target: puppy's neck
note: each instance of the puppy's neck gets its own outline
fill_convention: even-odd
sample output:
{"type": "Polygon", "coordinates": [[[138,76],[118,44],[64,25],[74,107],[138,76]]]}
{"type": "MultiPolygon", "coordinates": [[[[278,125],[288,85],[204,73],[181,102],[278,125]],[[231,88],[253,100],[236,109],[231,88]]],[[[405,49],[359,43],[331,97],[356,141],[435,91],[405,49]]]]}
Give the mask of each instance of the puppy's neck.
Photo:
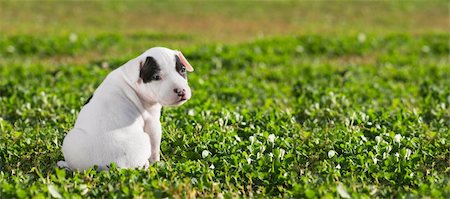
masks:
{"type": "Polygon", "coordinates": [[[151,105],[144,105],[144,108],[149,115],[153,118],[158,118],[158,119],[160,118],[162,105],[158,103],[151,105]]]}

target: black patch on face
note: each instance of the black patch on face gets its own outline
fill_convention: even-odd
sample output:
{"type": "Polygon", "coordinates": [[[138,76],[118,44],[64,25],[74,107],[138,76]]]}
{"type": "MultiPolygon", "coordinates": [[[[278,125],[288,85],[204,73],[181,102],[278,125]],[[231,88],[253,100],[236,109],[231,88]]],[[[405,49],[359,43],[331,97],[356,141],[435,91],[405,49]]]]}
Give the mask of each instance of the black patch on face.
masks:
{"type": "Polygon", "coordinates": [[[89,103],[93,96],[93,93],[87,100],[84,104],[85,105],[89,103]]]}
{"type": "Polygon", "coordinates": [[[176,64],[176,70],[182,77],[186,79],[187,77],[186,69],[184,65],[181,61],[179,57],[176,55],[175,54],[176,64]]]}
{"type": "Polygon", "coordinates": [[[143,81],[144,83],[148,83],[148,82],[160,80],[162,78],[159,76],[159,72],[161,71],[160,67],[156,61],[153,57],[147,57],[145,63],[141,67],[139,76],[143,81]]]}

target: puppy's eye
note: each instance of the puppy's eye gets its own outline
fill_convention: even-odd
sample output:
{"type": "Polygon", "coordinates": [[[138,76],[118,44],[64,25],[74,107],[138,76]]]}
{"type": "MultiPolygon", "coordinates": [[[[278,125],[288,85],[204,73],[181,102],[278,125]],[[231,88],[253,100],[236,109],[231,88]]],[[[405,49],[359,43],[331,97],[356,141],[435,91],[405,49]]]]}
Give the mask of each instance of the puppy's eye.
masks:
{"type": "Polygon", "coordinates": [[[186,68],[183,66],[180,70],[181,73],[185,73],[186,72],[186,68]]]}
{"type": "Polygon", "coordinates": [[[155,74],[152,76],[152,80],[156,80],[157,82],[157,80],[161,80],[161,76],[157,74],[155,74]]]}

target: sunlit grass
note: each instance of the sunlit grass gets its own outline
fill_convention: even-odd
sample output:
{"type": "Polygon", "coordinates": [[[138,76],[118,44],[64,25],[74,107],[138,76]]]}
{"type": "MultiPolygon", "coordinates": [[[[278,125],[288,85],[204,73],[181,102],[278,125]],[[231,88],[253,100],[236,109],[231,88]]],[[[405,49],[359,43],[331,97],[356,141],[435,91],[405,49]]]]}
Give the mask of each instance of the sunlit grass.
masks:
{"type": "MultiPolygon", "coordinates": [[[[197,70],[189,78],[194,97],[183,107],[164,109],[162,119],[163,127],[162,162],[151,166],[148,170],[125,170],[70,172],[56,168],[56,161],[63,159],[60,149],[63,137],[72,126],[83,103],[110,71],[136,55],[130,54],[108,59],[97,58],[80,65],[47,65],[21,62],[0,66],[0,126],[2,133],[0,137],[0,191],[5,197],[54,196],[128,197],[132,196],[155,197],[219,196],[314,197],[319,196],[340,197],[405,197],[420,196],[445,197],[449,195],[450,147],[450,91],[447,35],[433,34],[418,36],[400,34],[383,37],[368,34],[363,41],[359,35],[329,38],[315,35],[267,39],[236,45],[220,45],[194,46],[184,49],[185,54],[197,70]],[[362,59],[371,55],[370,61],[359,63],[346,58],[362,59]]],[[[67,44],[56,37],[41,40],[65,46],[52,49],[33,47],[33,42],[23,43],[23,48],[31,48],[36,50],[9,52],[12,57],[34,56],[43,58],[61,54],[75,56],[103,43],[103,39],[80,38],[87,46],[67,44]]],[[[131,39],[120,36],[110,46],[126,46],[131,39]]]]}

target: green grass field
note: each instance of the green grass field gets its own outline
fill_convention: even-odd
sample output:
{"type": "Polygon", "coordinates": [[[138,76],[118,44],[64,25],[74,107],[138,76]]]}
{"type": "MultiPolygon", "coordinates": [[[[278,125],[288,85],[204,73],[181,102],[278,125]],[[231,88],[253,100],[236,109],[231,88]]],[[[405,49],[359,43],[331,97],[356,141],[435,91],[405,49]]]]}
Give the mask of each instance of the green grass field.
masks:
{"type": "Polygon", "coordinates": [[[184,198],[202,197],[213,198],[378,198],[450,198],[450,66],[449,5],[446,1],[388,2],[231,2],[209,2],[199,1],[151,3],[139,2],[0,2],[0,198],[151,198],[155,197],[184,198]],[[188,76],[194,97],[181,107],[164,109],[161,120],[163,125],[162,160],[145,170],[118,169],[114,167],[108,171],[71,172],[56,168],[56,162],[63,159],[61,144],[66,133],[72,128],[80,108],[109,72],[156,44],[182,50],[196,71],[188,76]]]}

